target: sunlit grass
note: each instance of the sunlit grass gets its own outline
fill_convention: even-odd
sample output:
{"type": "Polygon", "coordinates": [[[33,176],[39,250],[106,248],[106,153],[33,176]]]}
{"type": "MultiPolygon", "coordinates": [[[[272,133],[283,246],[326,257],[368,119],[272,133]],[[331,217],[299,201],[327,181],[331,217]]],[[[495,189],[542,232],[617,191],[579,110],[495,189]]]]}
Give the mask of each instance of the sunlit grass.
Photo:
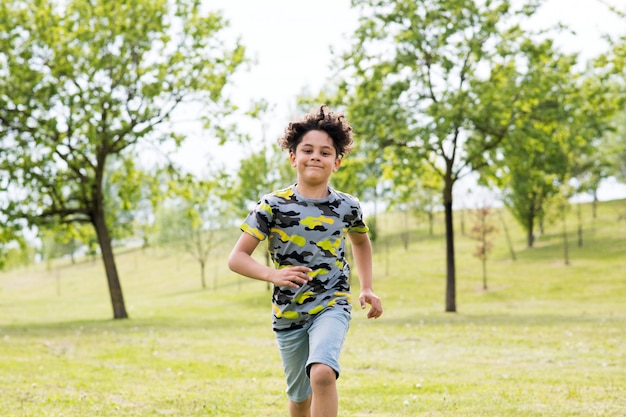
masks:
{"type": "MultiPolygon", "coordinates": [[[[376,290],[383,300],[385,312],[381,320],[367,321],[359,308],[355,310],[342,358],[342,375],[339,382],[341,416],[623,416],[626,411],[626,223],[615,214],[626,211],[626,200],[601,204],[598,218],[593,221],[585,205],[584,247],[576,247],[574,215],[568,220],[570,265],[564,265],[560,224],[547,229],[532,250],[525,247],[525,238],[517,225],[509,224],[518,260],[512,261],[502,229],[494,235],[495,247],[488,261],[488,291],[483,291],[481,263],[472,255],[476,242],[462,234],[458,216],[456,225],[457,313],[444,313],[445,267],[443,228],[438,218],[434,236],[427,236],[425,224],[411,219],[408,249],[401,244],[402,216],[387,216],[381,221],[375,256],[376,290]]],[[[264,283],[237,277],[226,269],[225,258],[236,236],[215,251],[207,271],[207,289],[201,289],[198,265],[189,256],[165,247],[121,253],[116,259],[131,320],[114,321],[101,262],[84,261],[71,266],[68,261],[0,274],[0,416],[287,416],[281,364],[270,327],[269,292],[264,283]]]]}

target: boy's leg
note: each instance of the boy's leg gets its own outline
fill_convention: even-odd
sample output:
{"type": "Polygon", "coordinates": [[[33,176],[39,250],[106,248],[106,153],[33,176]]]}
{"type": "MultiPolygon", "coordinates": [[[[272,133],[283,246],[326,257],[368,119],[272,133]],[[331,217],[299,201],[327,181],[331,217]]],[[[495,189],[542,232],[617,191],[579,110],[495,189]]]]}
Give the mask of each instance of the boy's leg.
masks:
{"type": "Polygon", "coordinates": [[[291,400],[289,402],[289,409],[290,417],[311,417],[311,395],[305,401],[301,402],[295,402],[291,400]]]}
{"type": "Polygon", "coordinates": [[[336,416],[338,412],[338,399],[336,381],[340,373],[339,357],[349,327],[350,313],[338,308],[324,310],[313,322],[309,330],[309,358],[307,364],[307,371],[309,375],[313,392],[311,405],[312,417],[323,416],[336,416]]]}
{"type": "Polygon", "coordinates": [[[306,372],[306,363],[309,353],[308,336],[306,328],[275,333],[280,352],[287,384],[287,393],[289,400],[289,412],[292,417],[310,417],[311,388],[309,378],[306,372]]]}
{"type": "Polygon", "coordinates": [[[311,417],[336,417],[338,414],[338,396],[336,384],[336,374],[334,370],[328,366],[320,363],[316,363],[311,366],[310,373],[311,384],[313,392],[311,404],[311,417]]]}

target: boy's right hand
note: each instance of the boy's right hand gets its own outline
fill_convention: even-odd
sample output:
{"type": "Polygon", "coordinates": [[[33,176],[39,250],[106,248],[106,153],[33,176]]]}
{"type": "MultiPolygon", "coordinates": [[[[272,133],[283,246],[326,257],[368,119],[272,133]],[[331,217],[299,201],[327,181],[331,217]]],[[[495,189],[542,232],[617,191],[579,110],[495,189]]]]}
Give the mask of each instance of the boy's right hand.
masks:
{"type": "Polygon", "coordinates": [[[313,279],[308,275],[313,269],[303,266],[294,266],[292,267],[287,267],[276,270],[275,274],[273,276],[272,282],[278,286],[287,286],[295,288],[299,288],[306,283],[313,279]]]}

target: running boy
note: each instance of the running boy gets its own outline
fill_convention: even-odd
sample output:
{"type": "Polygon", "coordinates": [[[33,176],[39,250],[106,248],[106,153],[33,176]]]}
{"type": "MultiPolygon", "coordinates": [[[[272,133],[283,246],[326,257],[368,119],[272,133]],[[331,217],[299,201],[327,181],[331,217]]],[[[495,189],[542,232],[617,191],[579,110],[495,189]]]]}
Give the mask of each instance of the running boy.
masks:
{"type": "Polygon", "coordinates": [[[289,187],[263,196],[241,226],[242,234],[231,252],[228,263],[231,270],[245,276],[273,283],[273,326],[280,351],[286,378],[290,417],[338,416],[338,399],[336,381],[340,374],[339,357],[349,325],[351,310],[349,276],[349,266],[346,260],[344,246],[346,234],[350,239],[361,288],[359,302],[362,308],[369,304],[368,318],[378,318],[383,313],[381,302],[372,289],[372,249],[358,200],[350,195],[335,190],[329,186],[330,175],[339,169],[342,157],[351,151],[353,131],[342,114],[334,113],[324,105],[318,110],[290,123],[279,141],[280,148],[289,150],[289,159],[297,174],[297,183],[289,187]],[[259,242],[266,239],[275,268],[270,268],[258,262],[251,256],[259,242]]]}

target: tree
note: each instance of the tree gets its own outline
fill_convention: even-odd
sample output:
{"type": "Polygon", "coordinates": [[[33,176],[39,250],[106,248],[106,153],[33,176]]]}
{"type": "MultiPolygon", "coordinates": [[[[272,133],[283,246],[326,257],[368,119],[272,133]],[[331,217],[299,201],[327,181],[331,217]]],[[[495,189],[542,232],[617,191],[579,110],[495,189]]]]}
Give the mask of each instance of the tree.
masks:
{"type": "Polygon", "coordinates": [[[222,220],[224,211],[222,201],[219,197],[217,191],[221,184],[224,184],[224,178],[217,174],[214,178],[202,180],[187,174],[178,180],[172,187],[173,202],[177,212],[177,224],[168,230],[169,242],[180,242],[184,248],[200,265],[201,288],[206,289],[206,263],[211,252],[219,243],[216,239],[216,232],[223,224],[222,220]]]}
{"type": "Polygon", "coordinates": [[[476,250],[474,256],[480,259],[482,264],[483,284],[483,290],[488,290],[487,279],[487,270],[486,265],[488,256],[493,246],[493,242],[489,239],[489,235],[495,231],[495,227],[490,222],[491,209],[483,203],[482,207],[477,208],[473,213],[475,220],[475,222],[470,231],[470,237],[477,241],[476,250]]]}
{"type": "MultiPolygon", "coordinates": [[[[518,73],[515,60],[523,33],[517,21],[533,14],[540,1],[530,1],[516,10],[509,1],[475,2],[462,2],[455,0],[434,0],[426,2],[399,0],[384,2],[371,0],[359,2],[362,15],[351,50],[343,55],[348,73],[345,77],[348,96],[367,97],[367,87],[376,86],[382,91],[373,98],[384,97],[389,110],[380,112],[372,111],[372,107],[380,105],[374,100],[353,100],[354,106],[362,108],[360,114],[375,116],[377,126],[387,125],[401,128],[386,132],[385,146],[405,148],[414,164],[429,164],[442,179],[442,198],[445,211],[446,245],[446,283],[445,312],[456,312],[456,278],[453,221],[453,187],[460,178],[484,166],[483,154],[498,147],[517,117],[515,79],[518,73]]],[[[358,128],[360,120],[355,120],[352,112],[350,117],[358,128]]]]}
{"type": "Polygon", "coordinates": [[[569,266],[570,262],[569,247],[567,225],[567,214],[569,210],[570,206],[568,199],[571,197],[571,191],[568,186],[563,186],[561,192],[555,199],[554,204],[560,218],[562,226],[562,232],[564,255],[564,264],[569,266]]]}
{"type": "Polygon", "coordinates": [[[587,152],[592,139],[581,126],[591,120],[580,111],[581,96],[577,90],[576,83],[579,75],[573,71],[577,56],[561,54],[555,51],[551,40],[535,42],[529,40],[522,44],[528,72],[517,81],[519,92],[518,103],[523,112],[509,132],[507,139],[498,150],[485,157],[490,159],[489,167],[483,170],[482,180],[502,189],[504,202],[527,234],[527,247],[533,247],[537,222],[541,222],[545,216],[545,207],[560,191],[560,187],[572,178],[576,156],[587,152]]]}
{"type": "MultiPolygon", "coordinates": [[[[589,143],[584,152],[574,155],[572,163],[572,184],[575,192],[589,194],[593,197],[592,206],[594,219],[596,215],[598,197],[597,193],[601,182],[616,173],[615,167],[619,166],[619,160],[626,156],[626,140],[621,147],[615,138],[623,137],[623,126],[620,127],[620,116],[623,117],[624,96],[625,92],[624,74],[620,74],[620,66],[615,55],[608,59],[606,54],[602,54],[590,62],[586,71],[582,76],[577,91],[579,98],[575,106],[575,116],[572,121],[572,130],[587,138],[589,143]]],[[[578,243],[582,247],[582,223],[580,205],[578,205],[578,243]]],[[[619,47],[614,45],[613,51],[619,54],[619,47]]]]}
{"type": "MultiPolygon", "coordinates": [[[[612,40],[610,49],[607,53],[599,55],[593,62],[593,70],[600,84],[610,89],[607,95],[604,95],[601,99],[609,99],[608,103],[612,105],[615,111],[614,115],[612,132],[605,136],[606,140],[603,144],[607,149],[610,166],[610,173],[622,182],[626,182],[626,66],[626,35],[622,35],[618,40],[612,40]]],[[[620,12],[613,10],[622,18],[626,19],[626,12],[620,12]]]]}
{"type": "Polygon", "coordinates": [[[167,126],[176,110],[193,103],[203,109],[206,124],[218,135],[229,133],[217,123],[232,107],[223,92],[232,75],[244,60],[244,49],[237,41],[229,42],[223,36],[227,23],[219,13],[204,13],[200,2],[189,0],[140,0],[125,2],[98,0],[38,1],[6,0],[0,8],[0,100],[0,145],[3,151],[0,157],[0,183],[11,182],[12,192],[2,192],[0,198],[11,201],[10,218],[22,218],[34,225],[49,221],[90,223],[95,229],[105,269],[115,319],[128,318],[112,248],[111,227],[106,215],[107,200],[128,201],[124,186],[118,187],[115,195],[107,194],[104,186],[111,159],[117,156],[122,160],[135,159],[140,145],[172,143],[177,147],[184,138],[167,126]]]}
{"type": "Polygon", "coordinates": [[[609,135],[608,144],[608,151],[610,154],[610,160],[611,172],[617,179],[623,183],[626,183],[626,111],[616,118],[617,127],[615,132],[609,135]]]}

